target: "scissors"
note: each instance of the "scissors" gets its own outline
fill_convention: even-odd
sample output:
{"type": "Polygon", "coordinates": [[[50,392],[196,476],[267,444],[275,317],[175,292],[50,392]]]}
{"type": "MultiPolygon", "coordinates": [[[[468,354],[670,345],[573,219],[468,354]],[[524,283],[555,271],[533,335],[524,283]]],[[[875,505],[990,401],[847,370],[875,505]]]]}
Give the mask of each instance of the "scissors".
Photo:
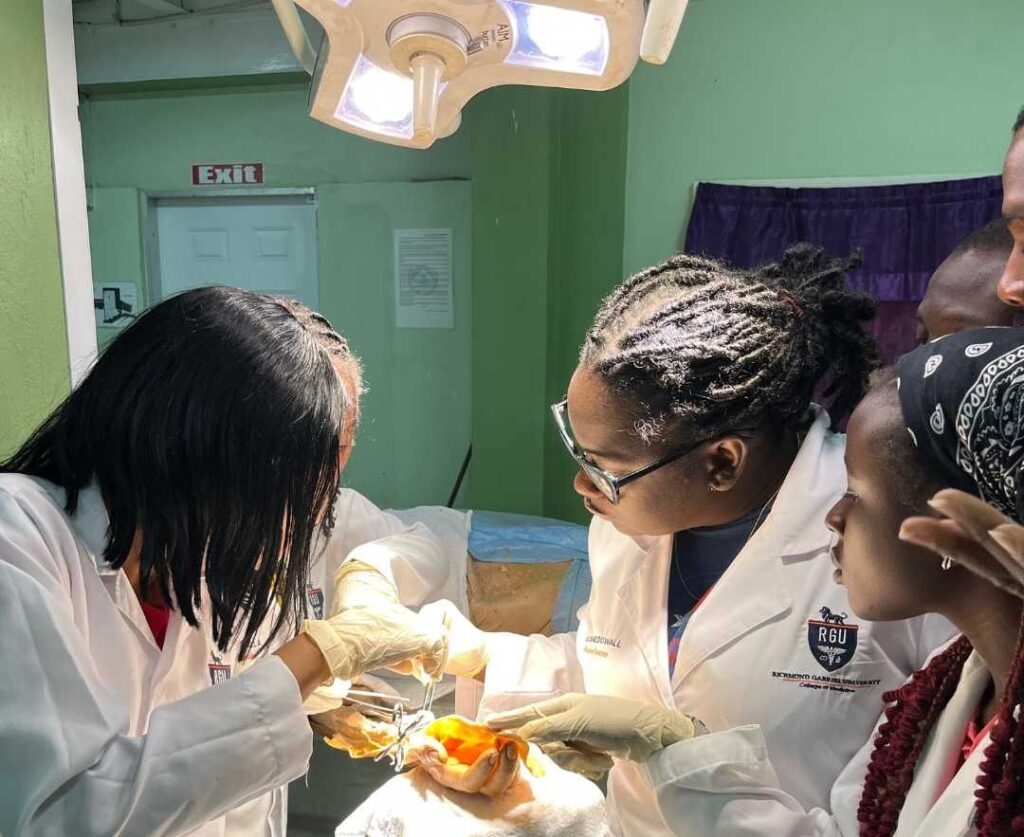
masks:
{"type": "MultiPolygon", "coordinates": [[[[408,739],[411,735],[424,729],[435,719],[432,710],[437,684],[443,676],[450,651],[450,644],[446,643],[443,656],[436,677],[431,677],[426,685],[420,709],[407,715],[404,705],[398,701],[390,711],[393,717],[392,721],[398,729],[398,736],[394,742],[385,748],[374,758],[375,762],[387,757],[394,766],[396,774],[404,768],[408,739]]],[[[442,624],[447,640],[449,637],[451,618],[445,613],[442,624]]]]}

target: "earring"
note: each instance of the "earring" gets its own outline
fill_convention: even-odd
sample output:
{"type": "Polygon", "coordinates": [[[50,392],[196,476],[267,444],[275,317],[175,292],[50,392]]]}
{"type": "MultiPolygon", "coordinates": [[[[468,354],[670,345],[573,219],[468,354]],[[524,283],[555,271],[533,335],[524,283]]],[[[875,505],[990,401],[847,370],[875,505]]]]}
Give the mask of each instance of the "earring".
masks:
{"type": "Polygon", "coordinates": [[[954,562],[953,558],[949,555],[942,555],[941,570],[947,571],[953,566],[954,562]]]}

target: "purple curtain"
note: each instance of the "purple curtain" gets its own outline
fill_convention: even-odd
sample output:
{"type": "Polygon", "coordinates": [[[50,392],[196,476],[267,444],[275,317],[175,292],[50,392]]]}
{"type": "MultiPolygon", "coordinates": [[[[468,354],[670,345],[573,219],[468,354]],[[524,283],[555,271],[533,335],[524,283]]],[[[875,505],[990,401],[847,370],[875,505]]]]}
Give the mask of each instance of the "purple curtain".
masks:
{"type": "Polygon", "coordinates": [[[879,301],[879,314],[870,329],[890,359],[912,348],[915,343],[914,313],[932,273],[964,237],[1000,214],[1002,195],[999,176],[949,181],[872,187],[812,188],[750,187],[700,183],[686,234],[685,251],[719,258],[739,267],[753,267],[776,258],[788,245],[804,240],[824,247],[831,253],[842,256],[858,248],[863,254],[863,266],[849,278],[853,286],[873,294],[879,301]]]}

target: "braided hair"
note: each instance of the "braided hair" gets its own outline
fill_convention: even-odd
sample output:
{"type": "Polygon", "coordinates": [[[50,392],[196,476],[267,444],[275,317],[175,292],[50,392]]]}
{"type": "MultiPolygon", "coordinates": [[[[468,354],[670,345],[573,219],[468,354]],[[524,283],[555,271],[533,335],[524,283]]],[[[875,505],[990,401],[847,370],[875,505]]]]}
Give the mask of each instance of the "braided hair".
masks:
{"type": "Polygon", "coordinates": [[[633,431],[646,441],[659,437],[667,424],[685,424],[701,434],[718,435],[737,429],[804,421],[816,387],[828,379],[824,392],[836,421],[848,415],[864,393],[870,372],[880,364],[879,351],[862,327],[877,311],[871,296],[847,288],[845,274],[859,263],[859,258],[832,259],[820,248],[800,243],[786,250],[778,262],[751,271],[735,270],[718,261],[682,253],[627,280],[604,301],[582,348],[580,363],[596,370],[616,391],[628,393],[642,410],[633,431]]]}

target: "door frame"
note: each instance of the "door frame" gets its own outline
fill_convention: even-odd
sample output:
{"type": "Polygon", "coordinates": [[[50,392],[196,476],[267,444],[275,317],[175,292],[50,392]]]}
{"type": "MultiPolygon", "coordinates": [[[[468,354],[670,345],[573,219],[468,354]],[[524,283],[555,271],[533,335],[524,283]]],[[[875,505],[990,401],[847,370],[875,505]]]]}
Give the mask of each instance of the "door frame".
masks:
{"type": "Polygon", "coordinates": [[[87,194],[82,137],[78,111],[79,100],[72,6],[71,0],[43,0],[42,4],[55,209],[64,309],[65,331],[71,387],[76,386],[85,377],[98,354],[94,307],[94,296],[87,210],[87,194]]]}
{"type": "MultiPolygon", "coordinates": [[[[144,287],[142,296],[145,307],[151,305],[161,297],[160,265],[157,220],[157,205],[162,200],[187,200],[229,198],[237,199],[275,197],[293,197],[302,196],[311,197],[315,210],[317,203],[317,192],[315,187],[291,187],[197,188],[178,190],[157,190],[144,193],[143,198],[145,205],[142,215],[142,229],[144,262],[143,267],[144,287]]],[[[314,211],[315,234],[318,241],[318,217],[314,211]]],[[[317,259],[317,273],[319,282],[319,259],[317,259]]]]}

